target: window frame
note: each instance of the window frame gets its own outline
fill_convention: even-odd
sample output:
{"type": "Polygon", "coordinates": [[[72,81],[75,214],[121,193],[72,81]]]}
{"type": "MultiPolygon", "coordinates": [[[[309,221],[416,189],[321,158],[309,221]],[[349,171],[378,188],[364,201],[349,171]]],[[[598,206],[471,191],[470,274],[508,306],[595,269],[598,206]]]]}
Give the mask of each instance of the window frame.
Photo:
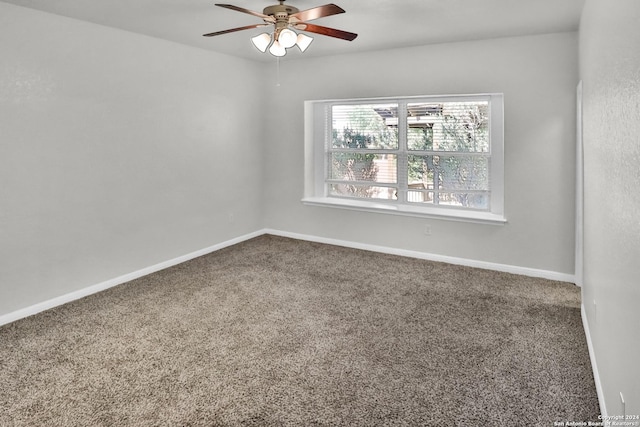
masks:
{"type": "MultiPolygon", "coordinates": [[[[507,221],[504,215],[504,108],[503,93],[483,93],[477,94],[433,96],[434,95],[348,99],[312,100],[304,102],[305,150],[305,169],[304,196],[302,201],[305,205],[329,207],[399,215],[484,223],[503,224],[507,221]],[[405,201],[408,188],[406,175],[407,165],[406,157],[419,152],[407,148],[407,103],[468,102],[471,101],[489,101],[489,183],[490,207],[486,210],[480,210],[442,205],[423,205],[405,201]],[[398,103],[398,150],[369,150],[370,153],[381,151],[398,155],[397,176],[398,200],[364,199],[330,196],[327,192],[328,166],[327,162],[332,131],[331,106],[337,105],[389,104],[398,103]]],[[[446,157],[450,152],[442,151],[442,155],[446,157]]]]}

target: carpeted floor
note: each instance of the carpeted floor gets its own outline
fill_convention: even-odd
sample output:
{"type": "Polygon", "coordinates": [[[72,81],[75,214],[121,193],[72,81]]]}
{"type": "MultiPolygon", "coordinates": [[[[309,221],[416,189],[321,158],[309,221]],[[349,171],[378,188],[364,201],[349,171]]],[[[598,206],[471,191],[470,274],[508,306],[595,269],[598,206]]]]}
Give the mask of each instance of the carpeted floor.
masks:
{"type": "Polygon", "coordinates": [[[225,425],[356,426],[400,425],[415,426],[552,426],[555,421],[596,421],[599,410],[580,314],[580,289],[569,284],[270,236],[262,236],[0,328],[0,426],[221,426],[225,425]]]}

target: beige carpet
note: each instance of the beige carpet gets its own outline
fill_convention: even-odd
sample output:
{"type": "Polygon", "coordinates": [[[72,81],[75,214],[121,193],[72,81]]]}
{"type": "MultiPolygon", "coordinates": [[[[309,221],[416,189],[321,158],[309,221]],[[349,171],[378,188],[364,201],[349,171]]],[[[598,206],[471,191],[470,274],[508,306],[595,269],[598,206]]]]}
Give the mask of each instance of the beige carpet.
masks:
{"type": "Polygon", "coordinates": [[[221,426],[225,425],[358,426],[399,425],[418,426],[552,426],[554,421],[596,421],[599,411],[581,319],[579,288],[569,284],[269,236],[263,236],[0,328],[0,426],[221,426]]]}

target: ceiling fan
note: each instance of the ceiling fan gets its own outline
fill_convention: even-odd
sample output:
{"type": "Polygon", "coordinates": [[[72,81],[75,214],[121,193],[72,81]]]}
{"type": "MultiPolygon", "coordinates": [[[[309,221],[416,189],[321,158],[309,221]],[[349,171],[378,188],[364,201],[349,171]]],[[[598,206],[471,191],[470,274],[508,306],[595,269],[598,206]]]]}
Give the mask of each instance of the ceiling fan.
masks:
{"type": "Polygon", "coordinates": [[[249,14],[261,18],[265,23],[245,26],[206,34],[202,36],[209,37],[261,27],[267,27],[273,25],[273,33],[263,33],[250,39],[260,51],[265,52],[270,45],[269,52],[273,55],[278,57],[286,55],[286,49],[296,45],[303,53],[314,38],[301,33],[297,34],[293,29],[351,41],[356,38],[358,34],[308,23],[313,20],[328,16],[344,13],[343,9],[333,3],[301,11],[293,6],[284,5],[284,0],[278,0],[280,4],[267,7],[261,13],[229,4],[215,4],[217,6],[249,14]]]}

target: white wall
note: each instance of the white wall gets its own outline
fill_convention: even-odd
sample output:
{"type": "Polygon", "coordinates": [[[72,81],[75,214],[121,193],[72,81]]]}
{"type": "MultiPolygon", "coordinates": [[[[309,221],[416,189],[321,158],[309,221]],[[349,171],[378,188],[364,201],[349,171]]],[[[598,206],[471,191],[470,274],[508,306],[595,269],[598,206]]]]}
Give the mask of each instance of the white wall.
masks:
{"type": "Polygon", "coordinates": [[[640,172],[640,3],[636,0],[587,0],[583,13],[580,32],[580,73],[583,81],[584,189],[584,272],[583,301],[587,317],[607,410],[610,416],[623,413],[620,391],[626,400],[626,414],[640,415],[640,283],[640,172]]]}
{"type": "Polygon", "coordinates": [[[269,165],[265,198],[266,224],[274,229],[348,241],[543,270],[574,275],[575,110],[575,88],[578,81],[578,46],[576,32],[446,44],[303,60],[283,60],[280,66],[280,87],[274,72],[267,85],[273,104],[268,111],[266,160],[269,165]],[[503,226],[401,217],[302,205],[303,185],[303,100],[382,96],[480,93],[503,92],[505,101],[505,211],[508,223],[503,226]],[[425,223],[431,225],[432,236],[424,236],[425,223]]]}
{"type": "Polygon", "coordinates": [[[259,66],[247,61],[2,3],[0,7],[0,316],[64,294],[192,252],[262,228],[261,195],[262,170],[261,153],[261,107],[263,103],[259,66]]]}

